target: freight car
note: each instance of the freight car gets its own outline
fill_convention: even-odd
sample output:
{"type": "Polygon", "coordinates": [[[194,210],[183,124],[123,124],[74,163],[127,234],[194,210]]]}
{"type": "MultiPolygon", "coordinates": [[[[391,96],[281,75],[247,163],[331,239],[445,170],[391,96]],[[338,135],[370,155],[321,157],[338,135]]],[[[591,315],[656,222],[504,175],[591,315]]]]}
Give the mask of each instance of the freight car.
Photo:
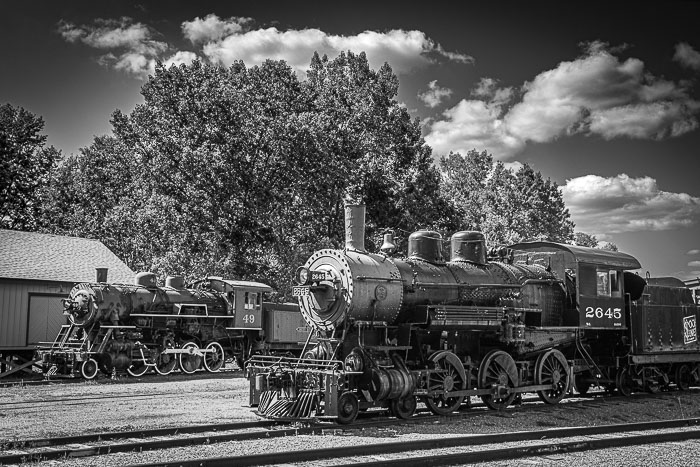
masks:
{"type": "Polygon", "coordinates": [[[164,287],[157,287],[154,273],[138,273],[134,284],[84,283],[75,285],[62,304],[69,323],[64,325],[52,345],[38,349],[36,353],[46,376],[81,376],[86,379],[95,378],[100,370],[107,374],[124,371],[133,376],[140,376],[152,369],[159,374],[166,375],[177,369],[190,375],[202,366],[209,372],[219,372],[227,359],[234,359],[242,369],[245,360],[255,353],[292,355],[300,350],[299,342],[305,339],[307,329],[296,304],[276,304],[263,301],[264,294],[272,291],[271,287],[257,282],[227,280],[220,277],[208,277],[185,286],[181,276],[168,277],[164,287]]]}
{"type": "Polygon", "coordinates": [[[346,206],[346,247],[341,250],[322,250],[314,253],[297,273],[298,284],[293,291],[318,343],[305,349],[301,358],[273,359],[257,355],[249,363],[250,403],[262,417],[284,419],[331,419],[350,424],[360,411],[379,406],[398,418],[409,418],[421,400],[433,413],[443,415],[456,410],[473,396],[479,396],[491,409],[504,409],[520,394],[533,391],[548,404],[558,403],[575,384],[582,393],[594,384],[626,394],[639,389],[655,391],[673,384],[682,390],[698,382],[700,355],[696,332],[698,311],[687,288],[675,279],[644,279],[630,271],[641,268],[637,260],[628,254],[547,242],[522,243],[493,253],[488,259],[484,236],[478,232],[458,232],[452,236],[450,261],[442,258],[442,239],[437,232],[419,231],[409,236],[407,257],[396,257],[391,236],[386,237],[381,254],[368,253],[364,247],[364,206],[346,206]]]}

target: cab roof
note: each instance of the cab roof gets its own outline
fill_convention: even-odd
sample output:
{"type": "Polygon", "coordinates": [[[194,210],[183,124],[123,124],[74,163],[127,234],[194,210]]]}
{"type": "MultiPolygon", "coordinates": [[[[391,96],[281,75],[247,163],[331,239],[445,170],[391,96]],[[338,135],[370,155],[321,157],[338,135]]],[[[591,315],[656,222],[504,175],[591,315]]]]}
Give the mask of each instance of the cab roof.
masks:
{"type": "Polygon", "coordinates": [[[636,258],[628,254],[614,251],[552,242],[541,241],[519,243],[509,246],[514,250],[540,252],[549,252],[562,251],[570,254],[575,262],[580,263],[613,267],[618,269],[629,270],[640,269],[641,265],[636,258]]]}

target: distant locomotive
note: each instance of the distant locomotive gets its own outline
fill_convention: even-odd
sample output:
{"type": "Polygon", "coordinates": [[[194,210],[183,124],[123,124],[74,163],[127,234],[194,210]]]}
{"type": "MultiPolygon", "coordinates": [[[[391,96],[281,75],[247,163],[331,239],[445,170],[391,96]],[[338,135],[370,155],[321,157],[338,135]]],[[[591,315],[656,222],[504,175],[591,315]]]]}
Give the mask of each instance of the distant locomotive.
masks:
{"type": "Polygon", "coordinates": [[[392,239],[388,236],[380,254],[371,254],[364,250],[364,206],[347,206],[346,211],[346,247],[342,250],[322,250],[314,253],[296,275],[299,285],[292,290],[317,343],[308,346],[301,358],[273,359],[257,355],[249,361],[250,403],[262,417],[284,419],[327,418],[350,424],[361,410],[380,406],[401,419],[412,416],[420,399],[433,413],[443,415],[458,409],[470,396],[479,396],[492,409],[506,408],[520,393],[536,392],[545,403],[557,404],[575,384],[582,394],[593,384],[626,394],[641,388],[651,391],[674,384],[682,390],[698,382],[700,354],[696,331],[698,311],[687,288],[676,279],[645,280],[629,271],[641,268],[637,260],[628,254],[547,242],[522,243],[501,251],[488,260],[484,238],[479,232],[459,232],[451,237],[451,260],[443,261],[440,234],[428,231],[415,232],[409,237],[407,258],[394,257],[392,239]]]}
{"type": "Polygon", "coordinates": [[[41,359],[44,373],[49,376],[56,375],[80,376],[92,380],[101,369],[106,375],[122,370],[139,377],[152,369],[164,376],[177,368],[190,375],[202,366],[209,372],[219,372],[227,359],[235,359],[240,367],[252,353],[298,353],[305,336],[305,324],[295,304],[276,304],[263,302],[263,294],[273,291],[268,285],[255,282],[227,280],[219,277],[209,277],[185,286],[180,276],[168,277],[165,287],[157,287],[154,273],[139,273],[134,284],[85,283],[76,285],[64,301],[64,312],[70,323],[63,326],[53,345],[37,349],[37,357],[41,359]]]}

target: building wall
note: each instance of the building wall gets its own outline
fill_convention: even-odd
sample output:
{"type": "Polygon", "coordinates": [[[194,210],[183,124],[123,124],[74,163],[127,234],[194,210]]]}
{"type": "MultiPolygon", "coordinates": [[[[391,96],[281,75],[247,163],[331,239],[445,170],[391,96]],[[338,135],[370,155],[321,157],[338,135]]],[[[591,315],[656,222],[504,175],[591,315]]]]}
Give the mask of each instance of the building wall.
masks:
{"type": "MultiPolygon", "coordinates": [[[[66,282],[35,281],[25,280],[0,279],[0,351],[4,349],[28,347],[27,339],[30,310],[30,296],[66,298],[73,285],[72,283],[66,282]]],[[[61,308],[54,310],[57,314],[62,312],[61,308]]],[[[43,334],[39,331],[32,334],[43,334]]],[[[48,324],[54,326],[56,322],[48,324]]]]}

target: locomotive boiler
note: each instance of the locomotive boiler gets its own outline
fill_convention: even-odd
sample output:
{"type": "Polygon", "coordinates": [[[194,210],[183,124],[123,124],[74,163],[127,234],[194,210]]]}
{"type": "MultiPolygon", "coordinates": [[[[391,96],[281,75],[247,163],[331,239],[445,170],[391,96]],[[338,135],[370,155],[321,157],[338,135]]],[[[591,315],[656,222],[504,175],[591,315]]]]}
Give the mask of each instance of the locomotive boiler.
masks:
{"type": "MultiPolygon", "coordinates": [[[[158,287],[154,273],[138,273],[133,284],[112,284],[104,282],[77,284],[63,302],[69,324],[64,325],[52,346],[38,349],[37,356],[42,359],[45,375],[79,375],[87,379],[94,379],[100,369],[107,374],[125,371],[134,376],[141,376],[151,369],[164,376],[177,368],[184,373],[191,374],[201,367],[210,372],[219,372],[227,359],[236,359],[240,368],[253,351],[273,352],[277,350],[288,351],[298,347],[299,336],[287,337],[286,342],[267,338],[265,324],[283,314],[293,316],[287,323],[299,328],[298,307],[263,302],[263,295],[272,290],[269,286],[256,282],[228,280],[218,277],[208,277],[185,286],[181,276],[168,277],[164,287],[158,287]]],[[[269,337],[279,335],[279,321],[276,330],[269,337]]]]}
{"type": "MultiPolygon", "coordinates": [[[[420,400],[435,414],[448,414],[478,395],[492,409],[506,408],[520,393],[536,392],[545,403],[558,403],[576,382],[582,387],[593,384],[630,387],[634,379],[620,370],[630,368],[630,324],[638,315],[631,306],[643,293],[648,282],[629,272],[641,266],[627,254],[545,242],[515,245],[488,256],[484,237],[480,232],[458,232],[450,238],[450,259],[443,258],[441,236],[433,231],[419,231],[409,235],[407,256],[398,257],[389,234],[379,254],[364,250],[364,206],[346,206],[346,244],[343,250],[319,250],[297,272],[297,285],[293,290],[314,339],[299,359],[277,359],[255,356],[249,364],[250,403],[262,417],[285,419],[326,418],[350,424],[360,411],[378,406],[403,419],[412,416],[420,400]]],[[[686,354],[678,359],[697,361],[686,354]]],[[[696,313],[695,307],[686,309],[688,314],[696,313]]]]}

